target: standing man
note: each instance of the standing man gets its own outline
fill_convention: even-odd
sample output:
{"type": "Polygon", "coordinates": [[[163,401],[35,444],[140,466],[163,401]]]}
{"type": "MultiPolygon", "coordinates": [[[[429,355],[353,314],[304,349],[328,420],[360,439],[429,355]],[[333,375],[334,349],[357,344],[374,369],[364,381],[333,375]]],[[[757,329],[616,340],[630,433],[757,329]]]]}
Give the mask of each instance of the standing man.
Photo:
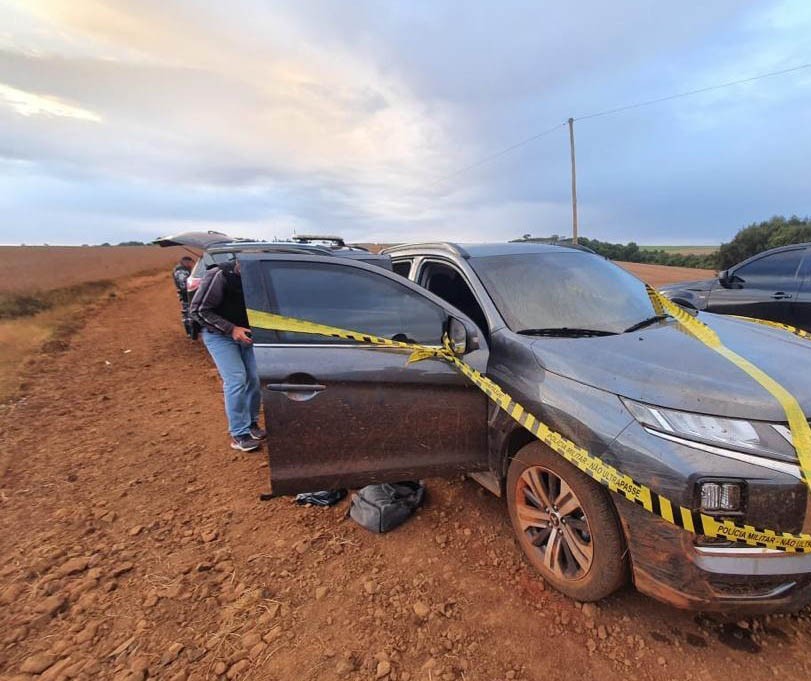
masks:
{"type": "Polygon", "coordinates": [[[202,339],[215,364],[222,379],[226,413],[232,448],[242,451],[256,451],[267,433],[259,427],[258,421],[261,398],[260,387],[243,293],[239,265],[237,261],[231,261],[208,270],[191,303],[191,316],[202,325],[202,339]]]}
{"type": "Polygon", "coordinates": [[[193,338],[192,321],[189,312],[189,306],[190,302],[187,287],[187,280],[191,273],[194,261],[190,256],[187,255],[182,257],[173,270],[173,279],[181,306],[181,312],[182,322],[188,336],[193,338]]]}

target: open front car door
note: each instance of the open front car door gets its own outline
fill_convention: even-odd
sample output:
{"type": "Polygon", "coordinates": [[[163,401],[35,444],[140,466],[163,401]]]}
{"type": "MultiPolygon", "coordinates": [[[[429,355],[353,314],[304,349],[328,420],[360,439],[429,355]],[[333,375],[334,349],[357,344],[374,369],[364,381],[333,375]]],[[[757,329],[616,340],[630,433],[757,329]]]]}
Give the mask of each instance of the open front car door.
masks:
{"type": "MultiPolygon", "coordinates": [[[[256,356],[262,387],[269,450],[272,493],[277,495],[479,471],[487,468],[487,397],[445,361],[430,358],[407,366],[409,351],[324,336],[252,328],[256,356]]],[[[445,328],[461,330],[464,361],[482,373],[486,370],[488,351],[473,322],[442,300],[405,279],[382,268],[338,257],[273,254],[246,254],[239,257],[247,308],[398,340],[439,347],[445,328]]]]}

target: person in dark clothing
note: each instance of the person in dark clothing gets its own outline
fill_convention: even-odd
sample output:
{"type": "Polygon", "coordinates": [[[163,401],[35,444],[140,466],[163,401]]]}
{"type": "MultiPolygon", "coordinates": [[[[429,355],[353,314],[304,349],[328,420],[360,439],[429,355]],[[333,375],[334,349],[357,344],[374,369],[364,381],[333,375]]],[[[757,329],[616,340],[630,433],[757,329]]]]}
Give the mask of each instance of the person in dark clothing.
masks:
{"type": "Polygon", "coordinates": [[[231,447],[243,451],[253,451],[259,447],[267,433],[258,426],[261,397],[259,381],[245,305],[238,263],[233,261],[209,269],[206,274],[191,303],[191,315],[202,327],[202,339],[222,378],[225,408],[231,440],[231,447]]]}
{"type": "Polygon", "coordinates": [[[191,273],[193,267],[194,261],[190,256],[183,256],[173,270],[173,279],[181,307],[181,316],[183,325],[186,331],[187,335],[192,336],[192,322],[189,311],[190,301],[186,283],[191,273]]]}

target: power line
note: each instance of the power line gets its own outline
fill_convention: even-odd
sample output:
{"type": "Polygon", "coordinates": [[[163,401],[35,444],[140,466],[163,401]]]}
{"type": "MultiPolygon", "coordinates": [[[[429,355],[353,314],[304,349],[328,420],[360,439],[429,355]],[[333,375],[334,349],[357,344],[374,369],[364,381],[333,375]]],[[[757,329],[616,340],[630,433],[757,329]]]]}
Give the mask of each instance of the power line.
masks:
{"type": "Polygon", "coordinates": [[[795,67],[728,82],[693,90],[622,106],[578,117],[574,117],[574,121],[580,121],[621,112],[663,102],[693,95],[726,88],[737,85],[801,70],[811,68],[811,63],[807,63],[795,67]]]}
{"type": "Polygon", "coordinates": [[[472,169],[489,162],[516,149],[540,138],[546,136],[567,125],[567,123],[563,122],[503,149],[487,156],[471,164],[457,170],[447,175],[439,177],[435,181],[443,181],[464,173],[472,169]]]}
{"type": "MultiPolygon", "coordinates": [[[[811,62],[793,67],[697,89],[617,107],[573,118],[575,122],[599,117],[698,94],[730,87],[737,85],[811,68],[811,62]]],[[[494,160],[514,150],[550,134],[567,125],[566,120],[550,128],[515,143],[480,159],[449,174],[436,178],[435,182],[440,182],[455,177],[494,160]]]]}

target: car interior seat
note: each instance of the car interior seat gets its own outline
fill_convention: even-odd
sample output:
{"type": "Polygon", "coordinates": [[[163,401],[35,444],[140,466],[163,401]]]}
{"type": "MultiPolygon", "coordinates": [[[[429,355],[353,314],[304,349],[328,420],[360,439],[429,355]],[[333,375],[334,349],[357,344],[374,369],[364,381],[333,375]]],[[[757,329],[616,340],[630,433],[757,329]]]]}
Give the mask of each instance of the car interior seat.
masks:
{"type": "Polygon", "coordinates": [[[464,313],[476,324],[486,337],[488,328],[484,314],[478,302],[467,284],[458,273],[439,270],[437,269],[429,272],[426,288],[464,313]]]}

